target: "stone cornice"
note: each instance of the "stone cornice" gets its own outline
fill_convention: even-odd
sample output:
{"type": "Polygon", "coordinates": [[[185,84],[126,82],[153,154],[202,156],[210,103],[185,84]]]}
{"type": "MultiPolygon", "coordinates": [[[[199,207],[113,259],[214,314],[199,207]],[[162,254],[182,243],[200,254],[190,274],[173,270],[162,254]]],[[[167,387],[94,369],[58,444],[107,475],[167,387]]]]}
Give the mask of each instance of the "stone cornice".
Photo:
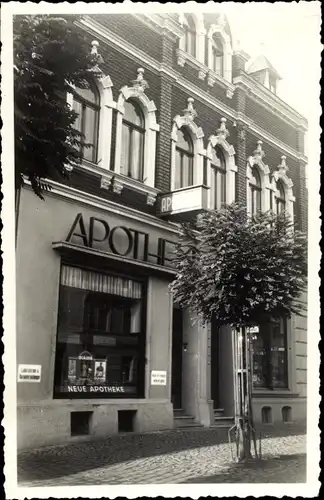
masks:
{"type": "Polygon", "coordinates": [[[157,14],[142,13],[144,14],[133,14],[135,18],[136,18],[145,24],[149,27],[154,31],[158,33],[163,34],[175,41],[176,40],[183,36],[183,30],[180,25],[167,15],[163,13],[157,14]]]}
{"type": "Polygon", "coordinates": [[[250,121],[246,122],[242,120],[243,123],[247,125],[247,130],[251,131],[257,138],[261,138],[265,141],[279,149],[284,153],[288,154],[295,159],[304,163],[308,163],[308,158],[302,153],[297,152],[297,151],[275,137],[271,133],[265,132],[262,128],[257,126],[257,125],[250,121]]]}
{"type": "Polygon", "coordinates": [[[291,125],[296,126],[296,125],[305,131],[308,129],[308,124],[306,119],[281,99],[250,76],[245,73],[241,73],[241,75],[233,79],[234,85],[243,87],[251,97],[268,109],[280,116],[281,119],[287,122],[291,125]]]}

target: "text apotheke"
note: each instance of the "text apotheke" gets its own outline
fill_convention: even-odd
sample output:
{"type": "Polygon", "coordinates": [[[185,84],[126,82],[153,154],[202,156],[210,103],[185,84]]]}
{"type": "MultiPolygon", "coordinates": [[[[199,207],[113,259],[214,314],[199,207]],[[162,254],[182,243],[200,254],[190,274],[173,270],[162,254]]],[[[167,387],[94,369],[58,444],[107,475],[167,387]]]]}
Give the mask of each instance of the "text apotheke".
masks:
{"type": "Polygon", "coordinates": [[[77,386],[73,385],[75,386],[68,386],[68,392],[86,392],[84,393],[91,392],[112,393],[123,393],[125,392],[124,387],[112,386],[77,386]]]}
{"type": "Polygon", "coordinates": [[[116,226],[112,227],[107,220],[101,219],[94,217],[89,217],[88,232],[81,212],[76,217],[65,241],[70,242],[76,238],[80,239],[85,247],[94,248],[99,247],[102,249],[106,246],[107,250],[112,253],[120,256],[129,257],[147,262],[153,262],[159,265],[164,266],[172,267],[172,259],[171,252],[174,250],[175,242],[163,238],[159,238],[154,243],[150,242],[150,236],[148,233],[124,226],[116,226]]]}

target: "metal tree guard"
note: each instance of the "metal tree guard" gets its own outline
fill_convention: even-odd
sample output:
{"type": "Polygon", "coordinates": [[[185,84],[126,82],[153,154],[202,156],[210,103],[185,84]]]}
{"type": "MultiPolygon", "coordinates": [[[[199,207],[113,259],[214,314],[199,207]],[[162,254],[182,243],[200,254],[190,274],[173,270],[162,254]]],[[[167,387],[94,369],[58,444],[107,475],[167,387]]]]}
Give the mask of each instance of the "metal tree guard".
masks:
{"type": "Polygon", "coordinates": [[[261,459],[261,436],[260,434],[259,455],[257,449],[256,436],[256,432],[253,426],[252,391],[252,355],[250,329],[241,328],[232,332],[232,347],[233,369],[235,408],[235,424],[229,429],[228,434],[232,458],[233,460],[232,440],[231,436],[233,433],[236,444],[236,455],[239,460],[239,452],[240,436],[242,434],[245,451],[247,450],[247,440],[249,445],[248,453],[251,457],[251,452],[250,445],[252,436],[253,441],[255,457],[261,459]]]}

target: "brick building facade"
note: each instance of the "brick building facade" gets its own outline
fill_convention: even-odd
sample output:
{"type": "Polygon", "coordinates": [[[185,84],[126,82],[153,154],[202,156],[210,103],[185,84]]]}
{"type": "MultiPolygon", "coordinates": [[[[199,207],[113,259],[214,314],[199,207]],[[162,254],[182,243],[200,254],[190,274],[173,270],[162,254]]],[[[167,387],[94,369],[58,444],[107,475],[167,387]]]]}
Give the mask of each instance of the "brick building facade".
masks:
{"type": "MultiPolygon", "coordinates": [[[[37,364],[43,368],[40,384],[18,383],[18,445],[22,448],[105,435],[124,430],[144,431],[170,428],[176,425],[229,425],[233,416],[232,344],[230,329],[192,326],[188,312],[178,310],[167,288],[175,275],[170,263],[170,253],[177,238],[177,223],[204,209],[213,209],[236,200],[246,204],[249,213],[259,209],[287,209],[301,230],[307,231],[307,196],[305,174],[304,135],[307,129],[307,121],[276,95],[276,82],[280,77],[266,58],[251,60],[244,51],[233,52],[229,23],[224,15],[129,15],[82,15],[76,24],[87,38],[91,48],[102,56],[102,76],[90,93],[77,99],[67,96],[72,106],[81,113],[79,124],[94,147],[85,151],[82,165],[73,169],[69,181],[53,182],[45,203],[40,202],[26,185],[21,194],[17,246],[18,277],[17,286],[17,364],[37,364]],[[42,258],[33,259],[33,242],[37,239],[42,258]],[[52,283],[51,289],[44,291],[43,281],[52,283]]],[[[306,318],[296,317],[275,321],[270,328],[271,345],[262,345],[261,334],[255,338],[254,383],[255,421],[286,422],[306,419],[306,318]],[[272,353],[272,359],[263,360],[265,349],[272,353]]]]}

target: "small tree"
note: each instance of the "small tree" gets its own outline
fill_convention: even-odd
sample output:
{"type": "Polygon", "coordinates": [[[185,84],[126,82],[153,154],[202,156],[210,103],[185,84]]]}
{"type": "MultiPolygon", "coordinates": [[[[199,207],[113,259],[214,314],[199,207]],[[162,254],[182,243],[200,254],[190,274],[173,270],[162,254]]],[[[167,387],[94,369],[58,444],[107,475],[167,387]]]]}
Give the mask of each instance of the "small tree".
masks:
{"type": "Polygon", "coordinates": [[[74,93],[74,86],[87,89],[92,77],[97,74],[98,55],[92,53],[89,43],[73,24],[75,16],[62,17],[39,15],[35,16],[16,16],[13,23],[14,41],[14,94],[15,104],[14,108],[15,142],[15,181],[18,192],[22,184],[24,176],[29,180],[35,193],[42,199],[42,190],[49,188],[42,179],[58,179],[68,177],[69,170],[80,160],[79,147],[83,135],[74,128],[77,113],[72,110],[67,103],[67,92],[74,93]]]}
{"type": "MultiPolygon", "coordinates": [[[[235,203],[217,211],[210,211],[199,215],[194,223],[182,225],[174,259],[177,271],[177,277],[171,286],[174,298],[183,308],[187,308],[203,323],[210,322],[213,317],[217,326],[228,325],[243,339],[243,348],[239,349],[239,342],[235,341],[237,350],[236,354],[247,366],[250,352],[249,328],[274,315],[289,315],[302,312],[303,308],[302,304],[296,301],[305,288],[307,272],[306,237],[300,231],[294,230],[293,225],[288,215],[283,213],[277,216],[269,212],[261,214],[253,218],[247,217],[246,208],[235,203]]],[[[237,458],[241,460],[250,456],[251,436],[248,427],[253,427],[251,408],[251,393],[249,380],[240,378],[236,372],[236,382],[243,388],[242,400],[236,403],[236,426],[240,444],[237,458]]]]}

